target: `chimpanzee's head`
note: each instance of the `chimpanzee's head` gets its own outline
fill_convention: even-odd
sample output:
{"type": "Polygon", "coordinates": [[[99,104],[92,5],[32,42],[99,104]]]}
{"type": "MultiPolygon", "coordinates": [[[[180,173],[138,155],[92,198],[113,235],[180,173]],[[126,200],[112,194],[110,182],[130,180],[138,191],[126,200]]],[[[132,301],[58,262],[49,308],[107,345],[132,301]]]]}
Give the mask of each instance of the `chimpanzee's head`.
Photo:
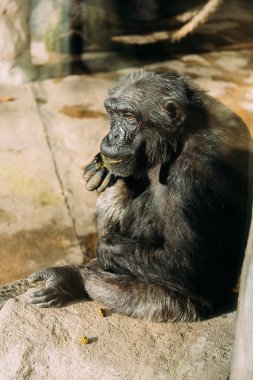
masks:
{"type": "Polygon", "coordinates": [[[111,130],[101,141],[101,151],[105,166],[115,175],[126,177],[133,175],[139,175],[155,164],[166,162],[182,137],[184,128],[188,128],[189,109],[201,106],[197,91],[181,77],[175,74],[155,73],[141,71],[124,77],[112,88],[104,104],[110,119],[111,130]]]}

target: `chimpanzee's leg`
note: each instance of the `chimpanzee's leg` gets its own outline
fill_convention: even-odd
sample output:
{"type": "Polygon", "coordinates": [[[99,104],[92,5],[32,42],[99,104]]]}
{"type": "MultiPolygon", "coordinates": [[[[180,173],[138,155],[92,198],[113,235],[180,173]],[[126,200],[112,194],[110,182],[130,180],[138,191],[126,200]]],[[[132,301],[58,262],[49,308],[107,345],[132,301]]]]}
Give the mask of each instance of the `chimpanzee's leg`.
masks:
{"type": "Polygon", "coordinates": [[[195,321],[202,318],[202,308],[193,303],[188,297],[169,289],[165,289],[158,285],[146,283],[134,277],[126,275],[120,275],[104,271],[100,267],[97,259],[90,262],[84,270],[83,275],[85,279],[85,289],[92,299],[102,303],[111,310],[129,316],[156,322],[167,321],[195,321]]]}

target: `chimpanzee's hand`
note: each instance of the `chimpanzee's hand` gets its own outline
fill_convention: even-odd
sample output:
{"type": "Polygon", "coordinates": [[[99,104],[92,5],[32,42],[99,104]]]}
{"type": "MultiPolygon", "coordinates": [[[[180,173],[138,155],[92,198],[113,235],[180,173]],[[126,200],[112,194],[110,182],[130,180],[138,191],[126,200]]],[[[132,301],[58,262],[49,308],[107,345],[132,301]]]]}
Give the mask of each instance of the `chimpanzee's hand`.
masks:
{"type": "Polygon", "coordinates": [[[111,186],[115,183],[117,179],[115,175],[114,175],[104,166],[101,155],[99,152],[92,161],[86,168],[84,172],[84,179],[86,183],[86,186],[87,190],[91,191],[96,190],[99,192],[103,192],[107,187],[111,186]]]}
{"type": "Polygon", "coordinates": [[[61,307],[66,305],[72,301],[80,299],[88,298],[84,285],[84,281],[81,275],[80,271],[77,267],[69,265],[70,266],[57,267],[53,267],[47,268],[39,272],[33,274],[28,277],[28,281],[33,283],[39,281],[46,280],[46,286],[44,289],[34,292],[31,296],[29,303],[33,304],[37,304],[41,307],[45,308],[52,307],[61,307]]]}

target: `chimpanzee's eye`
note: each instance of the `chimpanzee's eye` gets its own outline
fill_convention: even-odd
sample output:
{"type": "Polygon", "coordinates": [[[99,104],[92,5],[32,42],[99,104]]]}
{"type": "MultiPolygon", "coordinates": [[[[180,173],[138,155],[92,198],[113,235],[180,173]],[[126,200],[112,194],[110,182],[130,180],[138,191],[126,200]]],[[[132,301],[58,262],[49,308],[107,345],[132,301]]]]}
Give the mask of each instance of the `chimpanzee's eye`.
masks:
{"type": "Polygon", "coordinates": [[[130,113],[126,113],[125,116],[127,119],[131,121],[131,120],[135,120],[135,116],[134,115],[130,113]]]}

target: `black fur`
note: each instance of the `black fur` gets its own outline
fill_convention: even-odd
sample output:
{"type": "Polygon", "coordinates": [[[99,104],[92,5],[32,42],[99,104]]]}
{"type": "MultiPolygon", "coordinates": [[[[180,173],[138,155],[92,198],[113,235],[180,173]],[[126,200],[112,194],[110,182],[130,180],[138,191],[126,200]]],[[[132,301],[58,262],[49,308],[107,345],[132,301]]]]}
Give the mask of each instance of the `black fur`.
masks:
{"type": "MultiPolygon", "coordinates": [[[[131,316],[157,321],[192,321],[213,315],[224,305],[238,279],[246,243],[251,207],[251,191],[249,177],[249,147],[251,140],[248,130],[242,121],[223,105],[207,95],[182,77],[172,74],[142,72],[124,77],[110,92],[105,104],[111,123],[111,130],[101,143],[101,151],[87,168],[85,175],[88,189],[103,191],[97,202],[97,225],[99,237],[97,248],[97,258],[84,268],[66,267],[72,275],[78,270],[83,279],[80,283],[80,295],[88,293],[91,298],[100,301],[113,310],[131,316]]],[[[39,298],[34,295],[32,302],[48,306],[60,306],[65,303],[67,286],[69,299],[76,297],[77,287],[75,283],[72,297],[66,278],[66,269],[56,273],[54,267],[35,276],[33,280],[54,278],[51,290],[45,289],[47,300],[39,292],[39,298]]]]}

